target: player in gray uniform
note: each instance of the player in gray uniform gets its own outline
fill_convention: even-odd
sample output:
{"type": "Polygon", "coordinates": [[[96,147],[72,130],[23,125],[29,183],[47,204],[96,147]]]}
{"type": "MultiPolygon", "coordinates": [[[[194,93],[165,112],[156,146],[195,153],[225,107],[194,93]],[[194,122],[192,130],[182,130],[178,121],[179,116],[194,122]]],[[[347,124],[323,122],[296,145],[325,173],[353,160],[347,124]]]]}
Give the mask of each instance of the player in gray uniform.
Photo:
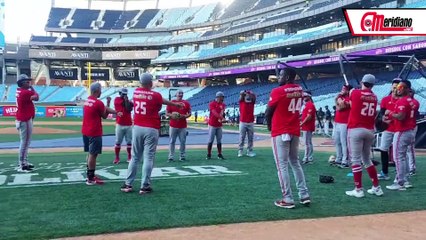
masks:
{"type": "Polygon", "coordinates": [[[210,115],[208,121],[209,128],[208,143],[207,149],[208,151],[206,159],[208,160],[211,159],[211,153],[213,144],[215,137],[217,142],[218,158],[223,160],[225,159],[222,153],[222,142],[221,144],[222,136],[222,129],[224,118],[224,113],[226,106],[223,101],[224,101],[224,96],[223,92],[216,92],[216,99],[209,104],[210,115]]]}
{"type": "Polygon", "coordinates": [[[247,137],[247,156],[252,157],[257,156],[253,150],[254,125],[254,107],[256,100],[256,95],[251,91],[244,90],[240,92],[239,104],[240,108],[240,112],[239,135],[239,146],[238,157],[243,157],[243,151],[246,135],[247,137]]]}
{"type": "MultiPolygon", "coordinates": [[[[415,146],[415,141],[413,141],[410,145],[407,150],[408,162],[409,166],[408,167],[410,176],[414,176],[416,173],[416,165],[415,146]]],[[[416,105],[417,110],[415,114],[415,118],[417,119],[419,115],[419,111],[418,110],[419,106],[419,102],[415,99],[414,98],[415,91],[412,89],[410,89],[410,96],[413,100],[413,101],[417,106],[416,105]]],[[[414,136],[416,136],[418,128],[417,125],[416,126],[414,129],[414,136]]]]}

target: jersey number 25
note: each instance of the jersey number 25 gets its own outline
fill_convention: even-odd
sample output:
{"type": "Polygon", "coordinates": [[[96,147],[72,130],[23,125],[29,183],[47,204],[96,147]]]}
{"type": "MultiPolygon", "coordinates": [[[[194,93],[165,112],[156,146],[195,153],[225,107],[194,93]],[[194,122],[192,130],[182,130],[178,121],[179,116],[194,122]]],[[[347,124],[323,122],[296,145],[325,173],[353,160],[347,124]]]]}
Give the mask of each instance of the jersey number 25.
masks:
{"type": "Polygon", "coordinates": [[[146,105],[147,103],[145,102],[135,101],[135,113],[137,114],[146,115],[146,105]]]}

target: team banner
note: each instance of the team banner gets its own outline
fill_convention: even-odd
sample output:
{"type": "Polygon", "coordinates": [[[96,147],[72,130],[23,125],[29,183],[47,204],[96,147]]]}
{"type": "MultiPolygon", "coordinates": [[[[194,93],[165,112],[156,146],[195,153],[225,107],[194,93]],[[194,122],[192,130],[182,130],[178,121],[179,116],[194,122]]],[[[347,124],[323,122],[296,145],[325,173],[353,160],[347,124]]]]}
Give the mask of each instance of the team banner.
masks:
{"type": "Polygon", "coordinates": [[[51,78],[54,79],[70,80],[74,80],[78,79],[77,74],[77,69],[75,68],[70,68],[68,69],[50,69],[49,72],[51,78]]]}
{"type": "Polygon", "coordinates": [[[35,112],[35,116],[38,117],[45,117],[46,115],[46,107],[42,106],[36,106],[35,112]]]}
{"type": "MultiPolygon", "coordinates": [[[[104,81],[110,80],[109,69],[98,69],[92,68],[91,71],[91,76],[92,80],[106,80],[104,81]]],[[[88,72],[87,68],[83,68],[81,72],[81,79],[84,80],[88,80],[88,72]]]]}
{"type": "Polygon", "coordinates": [[[424,17],[426,13],[426,9],[399,9],[343,9],[344,15],[348,26],[353,36],[392,36],[405,35],[414,36],[426,35],[426,26],[424,23],[424,17]]]}
{"type": "Polygon", "coordinates": [[[9,117],[10,116],[16,116],[17,110],[18,110],[16,106],[4,106],[3,109],[3,116],[9,117]]]}
{"type": "Polygon", "coordinates": [[[114,78],[117,80],[130,80],[128,81],[135,80],[139,80],[139,69],[129,69],[118,68],[114,69],[114,78]]]}
{"type": "Polygon", "coordinates": [[[71,107],[66,107],[65,112],[66,112],[66,116],[69,117],[82,117],[83,115],[83,108],[81,107],[73,106],[69,106],[71,107]]]}
{"type": "Polygon", "coordinates": [[[66,113],[66,108],[61,106],[47,106],[46,108],[46,112],[45,116],[47,117],[60,118],[65,117],[66,113]]]}

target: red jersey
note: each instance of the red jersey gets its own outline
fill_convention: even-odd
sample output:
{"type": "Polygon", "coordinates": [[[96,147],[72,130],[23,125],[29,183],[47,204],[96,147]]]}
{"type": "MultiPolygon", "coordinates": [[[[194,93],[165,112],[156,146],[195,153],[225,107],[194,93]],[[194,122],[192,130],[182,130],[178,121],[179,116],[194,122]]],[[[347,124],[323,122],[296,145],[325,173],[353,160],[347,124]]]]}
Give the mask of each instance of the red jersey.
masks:
{"type": "Polygon", "coordinates": [[[250,99],[243,99],[239,102],[240,110],[240,122],[247,123],[253,123],[254,121],[254,107],[255,103],[254,100],[250,99]]]}
{"type": "Polygon", "coordinates": [[[348,124],[348,129],[357,128],[364,128],[372,130],[374,129],[374,124],[377,110],[377,96],[370,90],[372,89],[367,89],[363,90],[355,89],[350,94],[351,107],[348,124]]]}
{"type": "Polygon", "coordinates": [[[16,93],[16,105],[17,107],[16,120],[21,121],[27,121],[34,118],[35,116],[35,107],[33,102],[31,99],[32,96],[38,96],[38,94],[34,91],[30,89],[17,88],[16,93]]]}
{"type": "Polygon", "coordinates": [[[408,96],[407,96],[400,98],[395,104],[394,113],[405,113],[405,117],[404,120],[400,121],[401,120],[394,119],[395,125],[395,131],[397,132],[401,132],[411,130],[415,128],[416,126],[416,113],[418,109],[412,98],[408,96]]]}
{"type": "Polygon", "coordinates": [[[84,104],[83,111],[83,115],[82,134],[86,136],[93,137],[103,136],[102,121],[102,117],[106,110],[105,106],[102,101],[90,95],[84,104]]]}
{"type": "MultiPolygon", "coordinates": [[[[168,113],[177,112],[184,115],[191,113],[191,106],[189,102],[185,100],[179,100],[181,101],[176,100],[172,100],[172,102],[174,102],[179,103],[179,102],[184,104],[184,106],[183,108],[179,108],[175,106],[167,106],[166,110],[168,113]]],[[[182,118],[180,119],[170,119],[170,127],[177,128],[187,128],[187,122],[186,118],[182,118]]]]}
{"type": "Polygon", "coordinates": [[[131,112],[126,109],[124,105],[124,99],[120,97],[116,97],[114,101],[114,107],[117,113],[121,111],[123,115],[121,117],[117,115],[116,118],[116,123],[122,126],[130,126],[134,123],[132,123],[131,112]]]}
{"type": "Polygon", "coordinates": [[[304,131],[311,131],[311,132],[315,131],[315,125],[316,113],[316,109],[314,103],[311,101],[310,101],[306,103],[304,108],[302,112],[302,121],[309,115],[311,115],[311,120],[307,121],[302,127],[301,129],[304,131]]]}
{"type": "Polygon", "coordinates": [[[134,93],[133,99],[134,107],[134,125],[142,127],[147,127],[151,128],[160,129],[161,123],[159,113],[161,109],[163,103],[163,99],[160,93],[144,88],[137,88],[134,93]]]}
{"type": "MultiPolygon", "coordinates": [[[[349,119],[350,107],[348,106],[345,108],[340,110],[336,110],[335,119],[335,121],[336,123],[347,124],[349,119]]],[[[349,104],[349,96],[339,96],[338,99],[342,99],[345,103],[349,104]]]]}
{"type": "MultiPolygon", "coordinates": [[[[398,98],[395,98],[390,95],[384,97],[381,102],[380,104],[380,108],[383,108],[390,111],[394,111],[395,105],[395,104],[398,100],[398,98]]],[[[389,120],[389,119],[391,120],[386,131],[393,132],[395,132],[396,128],[395,124],[395,120],[392,119],[389,115],[385,115],[385,119],[389,120]]]]}
{"type": "Polygon", "coordinates": [[[276,107],[272,119],[272,123],[271,136],[273,137],[284,134],[288,134],[296,136],[300,136],[300,122],[299,117],[302,104],[302,89],[299,85],[295,84],[286,84],[272,90],[268,104],[269,107],[276,107]]]}
{"type": "Polygon", "coordinates": [[[411,120],[410,125],[411,126],[414,128],[416,127],[416,118],[419,110],[420,104],[415,98],[412,98],[412,102],[414,110],[414,118],[411,120]]]}
{"type": "Polygon", "coordinates": [[[223,114],[225,110],[226,106],[224,103],[220,103],[216,101],[212,101],[209,105],[209,109],[210,113],[208,123],[209,126],[216,127],[222,127],[223,124],[222,123],[223,114]],[[212,111],[214,111],[221,116],[219,118],[212,113],[212,111]]]}

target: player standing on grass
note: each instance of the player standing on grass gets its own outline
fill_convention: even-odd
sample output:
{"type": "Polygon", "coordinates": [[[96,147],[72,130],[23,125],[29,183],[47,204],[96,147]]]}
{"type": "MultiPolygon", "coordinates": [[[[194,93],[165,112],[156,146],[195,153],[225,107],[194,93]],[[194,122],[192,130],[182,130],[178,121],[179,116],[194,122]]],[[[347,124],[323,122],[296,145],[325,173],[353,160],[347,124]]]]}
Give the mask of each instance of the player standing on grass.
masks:
{"type": "Polygon", "coordinates": [[[124,184],[121,188],[121,192],[132,192],[132,185],[136,177],[138,165],[143,156],[143,160],[141,186],[139,194],[152,193],[151,177],[158,141],[161,122],[159,112],[163,104],[170,105],[182,108],[184,104],[171,102],[163,98],[160,93],[151,90],[153,85],[153,79],[152,75],[148,73],[145,73],[140,76],[141,87],[136,89],[133,96],[134,110],[134,124],[132,136],[132,159],[129,164],[126,179],[124,184]]]}
{"type": "Polygon", "coordinates": [[[254,126],[254,107],[256,100],[256,95],[252,91],[247,90],[241,91],[239,101],[240,112],[239,135],[239,146],[238,157],[242,157],[243,153],[244,143],[247,134],[247,151],[246,155],[250,157],[256,156],[255,152],[253,152],[253,148],[254,126]]]}
{"type": "Polygon", "coordinates": [[[21,74],[18,78],[17,84],[18,88],[16,91],[16,104],[17,108],[16,119],[16,127],[19,132],[20,138],[20,142],[18,164],[18,172],[28,172],[33,170],[34,166],[28,162],[28,149],[30,145],[31,141],[32,132],[33,126],[33,120],[35,116],[35,107],[33,101],[39,101],[39,96],[30,83],[31,83],[32,79],[25,74],[21,74]]]}
{"type": "Polygon", "coordinates": [[[336,159],[335,164],[342,168],[349,168],[349,161],[347,141],[347,126],[349,118],[350,109],[349,100],[349,93],[352,88],[352,85],[344,85],[335,100],[336,107],[335,126],[334,124],[333,136],[335,141],[336,151],[336,159]]]}
{"type": "Polygon", "coordinates": [[[350,191],[346,191],[346,195],[359,198],[364,197],[364,192],[362,186],[362,163],[363,163],[373,184],[372,188],[366,191],[370,194],[378,196],[384,195],[379,183],[376,169],[370,158],[370,153],[372,145],[374,141],[374,126],[376,114],[377,102],[377,96],[371,91],[375,83],[375,75],[367,74],[363,76],[361,83],[362,87],[359,89],[351,90],[349,98],[351,107],[348,124],[348,140],[349,156],[351,157],[352,171],[355,185],[355,189],[350,191]]]}
{"type": "Polygon", "coordinates": [[[174,160],[175,146],[176,138],[179,137],[180,147],[180,156],[179,161],[186,161],[186,152],[185,152],[187,132],[187,120],[185,120],[191,116],[191,106],[189,102],[183,99],[183,94],[184,94],[182,90],[178,90],[176,93],[176,99],[171,102],[178,103],[182,103],[185,107],[181,108],[169,105],[166,109],[166,115],[170,117],[170,124],[169,133],[170,137],[168,162],[173,162],[174,160]]]}
{"type": "Polygon", "coordinates": [[[118,113],[114,110],[108,107],[104,106],[103,102],[98,99],[101,95],[101,84],[97,82],[90,85],[90,95],[84,104],[83,111],[83,117],[82,130],[84,147],[84,151],[88,152],[87,161],[87,177],[86,184],[88,185],[103,184],[103,181],[95,176],[96,161],[98,154],[102,154],[102,137],[103,133],[102,124],[102,118],[106,119],[110,113],[111,114],[117,113],[117,115],[121,115],[121,112],[118,113]]]}
{"type": "Polygon", "coordinates": [[[393,111],[396,103],[398,99],[397,91],[397,87],[401,80],[400,78],[395,78],[392,82],[392,87],[391,94],[385,97],[381,101],[380,108],[379,117],[382,117],[382,121],[388,123],[388,126],[386,130],[382,132],[381,136],[380,147],[379,146],[381,157],[382,169],[379,175],[379,180],[388,180],[391,178],[388,176],[389,162],[389,150],[392,143],[395,131],[395,121],[388,115],[384,113],[388,112],[393,111]]]}
{"type": "Polygon", "coordinates": [[[396,179],[396,183],[386,187],[387,189],[394,190],[404,190],[413,186],[408,182],[409,168],[407,153],[408,147],[412,145],[415,139],[416,118],[416,114],[418,110],[418,107],[413,100],[410,95],[411,83],[406,80],[401,80],[397,87],[397,95],[400,97],[396,103],[393,111],[387,111],[387,113],[395,122],[395,132],[392,145],[393,149],[393,155],[395,162],[397,172],[396,179]]]}
{"type": "Polygon", "coordinates": [[[282,199],[274,202],[276,206],[284,208],[294,208],[295,206],[291,188],[288,166],[290,163],[299,193],[299,199],[302,204],[310,204],[310,198],[305,179],[304,173],[298,158],[298,154],[300,131],[300,125],[299,114],[302,104],[302,97],[303,93],[302,89],[299,85],[294,83],[296,75],[295,69],[287,68],[282,70],[278,81],[280,86],[272,90],[266,111],[265,117],[267,122],[268,128],[271,132],[272,140],[272,148],[278,173],[282,194],[282,199]]]}
{"type": "Polygon", "coordinates": [[[223,160],[225,159],[222,153],[222,145],[221,141],[222,137],[222,129],[224,118],[225,118],[224,113],[226,106],[223,102],[224,100],[224,96],[223,92],[216,92],[216,99],[209,104],[209,108],[210,112],[208,123],[209,128],[208,145],[208,151],[206,159],[211,159],[211,153],[213,144],[215,137],[217,142],[218,158],[223,160]]]}
{"type": "Polygon", "coordinates": [[[305,103],[305,106],[302,112],[302,119],[300,124],[302,132],[303,140],[303,141],[305,145],[305,150],[304,157],[302,161],[303,164],[313,163],[313,150],[312,137],[315,130],[316,109],[314,104],[312,100],[312,97],[311,92],[308,91],[303,93],[303,99],[305,103]]]}
{"type": "Polygon", "coordinates": [[[115,132],[116,136],[115,149],[114,147],[115,153],[115,157],[114,164],[118,164],[120,161],[120,156],[121,145],[123,141],[123,138],[125,138],[127,145],[127,160],[129,163],[131,159],[132,137],[132,120],[131,113],[133,108],[133,104],[128,98],[128,92],[127,88],[123,88],[119,90],[119,96],[114,99],[114,107],[117,112],[121,112],[123,116],[116,116],[116,127],[115,132]]]}

